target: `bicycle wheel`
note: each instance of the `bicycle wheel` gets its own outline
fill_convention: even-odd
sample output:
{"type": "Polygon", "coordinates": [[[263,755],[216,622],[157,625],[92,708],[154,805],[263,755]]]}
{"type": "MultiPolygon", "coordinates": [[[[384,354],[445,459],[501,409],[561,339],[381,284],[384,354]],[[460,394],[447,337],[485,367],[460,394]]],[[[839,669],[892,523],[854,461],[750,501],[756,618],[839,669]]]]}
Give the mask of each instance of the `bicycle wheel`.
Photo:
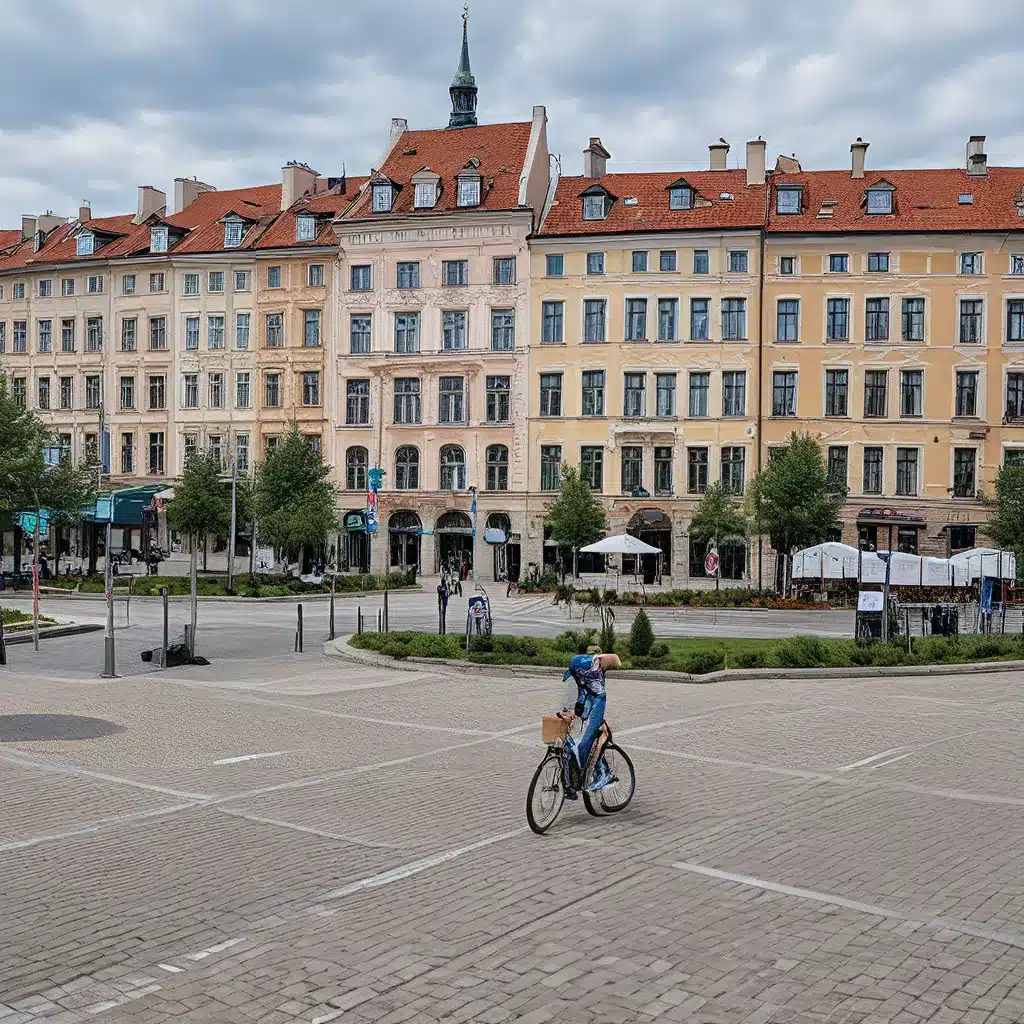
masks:
{"type": "Polygon", "coordinates": [[[561,761],[557,754],[549,753],[541,763],[535,772],[528,791],[526,810],[529,826],[538,835],[544,834],[556,820],[564,802],[564,792],[562,784],[561,761]]]}
{"type": "Polygon", "coordinates": [[[635,772],[631,761],[624,751],[614,743],[608,743],[604,750],[604,756],[611,772],[613,781],[608,786],[594,794],[585,794],[599,803],[604,813],[613,813],[624,809],[632,800],[636,786],[635,772]]]}

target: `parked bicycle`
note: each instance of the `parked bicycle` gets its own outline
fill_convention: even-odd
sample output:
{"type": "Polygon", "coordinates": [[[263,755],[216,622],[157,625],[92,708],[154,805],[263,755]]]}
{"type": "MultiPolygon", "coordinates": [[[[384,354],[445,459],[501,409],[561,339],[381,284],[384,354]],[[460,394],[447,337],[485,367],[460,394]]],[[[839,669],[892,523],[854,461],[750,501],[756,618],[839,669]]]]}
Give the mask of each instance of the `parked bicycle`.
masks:
{"type": "Polygon", "coordinates": [[[552,716],[545,716],[542,734],[547,750],[529,785],[526,810],[529,826],[538,835],[544,834],[555,822],[563,806],[567,789],[581,794],[588,813],[597,817],[623,810],[632,801],[636,783],[635,772],[630,757],[614,742],[611,728],[605,722],[586,762],[581,768],[577,763],[571,729],[576,717],[573,712],[564,711],[552,716]],[[613,778],[608,785],[594,793],[588,792],[599,761],[603,757],[613,778]]]}

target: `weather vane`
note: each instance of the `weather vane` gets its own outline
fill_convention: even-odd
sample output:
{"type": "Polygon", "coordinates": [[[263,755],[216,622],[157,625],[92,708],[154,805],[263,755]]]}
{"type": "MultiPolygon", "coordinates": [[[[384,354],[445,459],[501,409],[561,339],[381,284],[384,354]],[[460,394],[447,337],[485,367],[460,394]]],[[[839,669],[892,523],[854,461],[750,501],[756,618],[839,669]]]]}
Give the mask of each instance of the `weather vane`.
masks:
{"type": "Polygon", "coordinates": [[[469,10],[468,3],[464,3],[464,10],[463,17],[464,23],[468,21],[468,14],[469,10]]]}

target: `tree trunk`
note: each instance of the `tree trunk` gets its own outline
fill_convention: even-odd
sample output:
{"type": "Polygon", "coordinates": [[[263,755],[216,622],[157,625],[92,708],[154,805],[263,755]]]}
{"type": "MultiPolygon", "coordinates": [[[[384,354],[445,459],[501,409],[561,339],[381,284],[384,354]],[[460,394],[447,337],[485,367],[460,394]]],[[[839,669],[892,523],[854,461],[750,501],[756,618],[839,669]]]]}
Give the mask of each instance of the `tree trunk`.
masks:
{"type": "Polygon", "coordinates": [[[578,565],[578,549],[574,546],[572,550],[573,566],[573,579],[575,580],[579,578],[578,565]]]}
{"type": "Polygon", "coordinates": [[[208,541],[208,534],[204,534],[203,539],[203,571],[206,572],[207,570],[208,541]]]}

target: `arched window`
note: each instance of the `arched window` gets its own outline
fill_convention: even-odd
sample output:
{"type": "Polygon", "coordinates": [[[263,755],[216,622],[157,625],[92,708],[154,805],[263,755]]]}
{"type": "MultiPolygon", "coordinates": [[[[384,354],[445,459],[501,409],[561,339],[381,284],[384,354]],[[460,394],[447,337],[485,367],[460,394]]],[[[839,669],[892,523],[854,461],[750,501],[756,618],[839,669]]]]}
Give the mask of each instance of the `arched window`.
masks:
{"type": "Polygon", "coordinates": [[[414,446],[404,446],[397,449],[395,457],[395,489],[400,490],[414,490],[419,488],[419,450],[414,446]]]}
{"type": "Polygon", "coordinates": [[[466,466],[464,449],[457,445],[446,445],[441,448],[440,457],[440,490],[466,490],[466,466]]]}
{"type": "Polygon", "coordinates": [[[507,446],[496,444],[488,447],[486,453],[486,489],[490,491],[504,491],[508,489],[509,454],[507,446]]]}
{"type": "Polygon", "coordinates": [[[367,473],[368,457],[366,448],[359,446],[349,447],[346,453],[346,488],[350,490],[366,490],[367,484],[367,473]]]}

